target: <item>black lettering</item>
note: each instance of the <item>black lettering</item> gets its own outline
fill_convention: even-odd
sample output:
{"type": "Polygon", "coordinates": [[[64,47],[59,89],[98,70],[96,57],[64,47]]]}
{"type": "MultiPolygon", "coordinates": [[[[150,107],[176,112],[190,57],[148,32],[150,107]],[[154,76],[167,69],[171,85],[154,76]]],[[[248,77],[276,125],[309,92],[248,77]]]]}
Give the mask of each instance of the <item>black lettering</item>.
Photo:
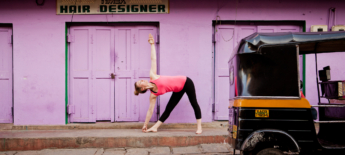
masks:
{"type": "Polygon", "coordinates": [[[165,12],[165,5],[158,5],[158,12],[165,12]]]}
{"type": "Polygon", "coordinates": [[[122,8],[126,5],[118,5],[118,9],[119,11],[117,12],[125,12],[125,8],[122,8]]]}
{"type": "Polygon", "coordinates": [[[131,12],[138,12],[138,5],[132,5],[131,8],[131,12]]]}
{"type": "Polygon", "coordinates": [[[130,5],[127,5],[127,12],[130,12],[130,5]]]}
{"type": "Polygon", "coordinates": [[[60,6],[60,13],[67,13],[67,9],[68,11],[67,7],[68,6],[60,6]]]}
{"type": "Polygon", "coordinates": [[[83,13],[88,12],[89,14],[90,10],[90,6],[88,5],[84,5],[83,8],[83,13]]]}
{"type": "Polygon", "coordinates": [[[109,8],[109,12],[116,12],[116,5],[110,5],[109,8]]]}
{"type": "Polygon", "coordinates": [[[107,12],[107,6],[105,5],[100,5],[100,12],[107,12]]]}
{"type": "Polygon", "coordinates": [[[76,13],[76,6],[75,5],[71,5],[70,7],[69,5],[69,13],[76,13]]]}
{"type": "Polygon", "coordinates": [[[156,12],[156,5],[149,5],[149,12],[156,12]]]}
{"type": "Polygon", "coordinates": [[[147,5],[140,5],[140,12],[147,12],[147,5]]]}
{"type": "Polygon", "coordinates": [[[78,9],[78,13],[81,13],[81,6],[79,4],[78,9]]]}

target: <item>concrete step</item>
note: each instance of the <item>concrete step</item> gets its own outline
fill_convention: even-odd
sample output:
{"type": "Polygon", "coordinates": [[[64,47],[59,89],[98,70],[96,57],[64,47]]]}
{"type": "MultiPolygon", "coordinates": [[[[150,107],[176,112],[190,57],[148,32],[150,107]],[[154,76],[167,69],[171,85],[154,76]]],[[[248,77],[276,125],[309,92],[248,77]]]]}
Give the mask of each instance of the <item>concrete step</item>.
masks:
{"type": "MultiPolygon", "coordinates": [[[[194,146],[182,147],[160,147],[138,148],[93,148],[71,149],[49,149],[30,151],[7,151],[1,152],[0,150],[0,155],[194,155],[198,154],[209,155],[233,155],[233,148],[229,144],[225,144],[203,144],[194,146]]],[[[236,155],[240,154],[239,150],[236,150],[236,155]]]]}
{"type": "Polygon", "coordinates": [[[195,134],[195,129],[161,129],[156,133],[144,133],[139,129],[104,129],[82,130],[0,130],[0,151],[11,151],[34,150],[50,149],[52,148],[56,149],[77,148],[120,148],[131,147],[135,148],[156,147],[174,147],[193,146],[201,144],[218,143],[228,143],[228,133],[226,128],[204,128],[202,134],[195,134]]]}
{"type": "MultiPolygon", "coordinates": [[[[119,123],[112,123],[108,122],[104,123],[103,122],[101,123],[91,123],[85,124],[77,123],[73,123],[65,125],[22,125],[4,124],[0,124],[0,130],[73,130],[78,129],[76,130],[83,129],[141,129],[144,123],[140,122],[128,123],[129,122],[119,123]]],[[[159,128],[162,129],[195,129],[197,124],[193,123],[172,123],[170,124],[164,124],[159,128]]],[[[203,128],[227,128],[228,126],[228,122],[226,121],[216,121],[214,122],[202,123],[203,128]]],[[[148,127],[149,126],[151,126],[155,123],[149,123],[148,127]]]]}

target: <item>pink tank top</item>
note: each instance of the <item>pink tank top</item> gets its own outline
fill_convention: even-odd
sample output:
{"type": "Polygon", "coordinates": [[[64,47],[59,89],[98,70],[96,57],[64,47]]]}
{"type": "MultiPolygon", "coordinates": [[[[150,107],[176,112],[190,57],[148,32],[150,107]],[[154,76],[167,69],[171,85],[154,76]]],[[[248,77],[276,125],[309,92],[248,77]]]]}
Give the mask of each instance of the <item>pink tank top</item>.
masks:
{"type": "Polygon", "coordinates": [[[174,92],[180,92],[183,88],[185,84],[187,77],[185,76],[164,76],[160,75],[160,76],[158,79],[154,80],[150,80],[150,82],[154,83],[157,87],[159,92],[155,93],[151,91],[154,95],[158,96],[166,93],[169,92],[173,91],[174,92]]]}

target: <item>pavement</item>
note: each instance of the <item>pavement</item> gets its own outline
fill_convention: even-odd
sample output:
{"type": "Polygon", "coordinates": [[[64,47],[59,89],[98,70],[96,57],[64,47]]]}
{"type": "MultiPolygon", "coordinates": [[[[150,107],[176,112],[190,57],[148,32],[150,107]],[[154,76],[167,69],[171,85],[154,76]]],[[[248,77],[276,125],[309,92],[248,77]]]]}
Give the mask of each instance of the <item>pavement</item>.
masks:
{"type": "MultiPolygon", "coordinates": [[[[181,147],[158,147],[136,148],[94,148],[72,149],[46,149],[34,151],[14,151],[0,152],[0,155],[172,155],[186,155],[191,154],[195,155],[199,154],[216,155],[232,155],[233,151],[229,144],[223,143],[218,143],[216,144],[202,144],[193,146],[181,147]]],[[[235,154],[239,154],[238,149],[235,154]]]]}
{"type": "Polygon", "coordinates": [[[161,129],[156,133],[144,133],[139,129],[108,129],[66,130],[0,130],[0,151],[19,151],[32,150],[55,149],[70,149],[93,148],[136,148],[159,147],[183,147],[214,143],[228,143],[228,133],[227,128],[204,128],[202,134],[195,134],[195,129],[161,129]]]}
{"type": "MultiPolygon", "coordinates": [[[[96,123],[90,123],[85,124],[77,123],[72,123],[61,125],[22,125],[4,124],[0,124],[0,130],[68,130],[101,129],[141,129],[143,125],[143,123],[133,122],[119,122],[115,123],[105,122],[98,122],[96,123]]],[[[167,124],[165,123],[160,126],[160,129],[196,129],[196,124],[194,123],[169,123],[167,124]]],[[[213,122],[203,122],[202,125],[203,128],[227,128],[228,126],[228,121],[215,121],[213,122]]],[[[154,125],[153,121],[147,125],[150,126],[154,125]]]]}

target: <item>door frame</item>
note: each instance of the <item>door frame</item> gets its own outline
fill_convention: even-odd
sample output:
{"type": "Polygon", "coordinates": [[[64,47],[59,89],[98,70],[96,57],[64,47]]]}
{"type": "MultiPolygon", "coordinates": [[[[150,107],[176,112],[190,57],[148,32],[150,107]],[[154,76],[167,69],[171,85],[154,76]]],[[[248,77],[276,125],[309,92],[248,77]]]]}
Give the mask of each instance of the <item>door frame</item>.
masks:
{"type": "MultiPolygon", "coordinates": [[[[159,21],[150,21],[146,22],[138,21],[133,21],[131,22],[65,22],[65,124],[71,123],[70,122],[70,120],[68,112],[68,99],[69,78],[69,74],[68,76],[69,70],[69,56],[68,58],[69,52],[69,48],[70,46],[68,42],[68,36],[70,29],[71,26],[81,26],[85,25],[90,26],[105,26],[109,24],[111,24],[108,26],[119,26],[144,25],[151,25],[157,26],[158,34],[160,34],[160,25],[159,21]]],[[[158,51],[157,58],[157,73],[160,73],[160,58],[159,53],[158,51]]],[[[159,118],[160,112],[160,100],[158,96],[157,103],[157,119],[159,118]]],[[[156,44],[160,44],[160,41],[156,44]]],[[[13,47],[12,50],[13,52],[13,47]]]]}
{"type": "MultiPolygon", "coordinates": [[[[212,55],[213,53],[212,66],[213,70],[212,75],[213,84],[212,91],[212,118],[213,122],[215,119],[215,114],[216,110],[215,103],[215,96],[216,98],[215,90],[216,78],[215,80],[216,70],[216,60],[215,62],[216,56],[216,29],[217,23],[223,23],[224,25],[228,25],[230,24],[235,26],[238,25],[251,25],[251,23],[257,23],[252,25],[256,25],[264,23],[270,25],[277,24],[277,23],[282,25],[285,23],[293,23],[302,27],[302,31],[306,33],[306,21],[304,20],[212,20],[212,48],[213,50],[212,55]]],[[[306,57],[304,54],[302,63],[303,67],[303,86],[302,90],[304,95],[306,96],[306,91],[305,93],[306,87],[306,57]]]]}

